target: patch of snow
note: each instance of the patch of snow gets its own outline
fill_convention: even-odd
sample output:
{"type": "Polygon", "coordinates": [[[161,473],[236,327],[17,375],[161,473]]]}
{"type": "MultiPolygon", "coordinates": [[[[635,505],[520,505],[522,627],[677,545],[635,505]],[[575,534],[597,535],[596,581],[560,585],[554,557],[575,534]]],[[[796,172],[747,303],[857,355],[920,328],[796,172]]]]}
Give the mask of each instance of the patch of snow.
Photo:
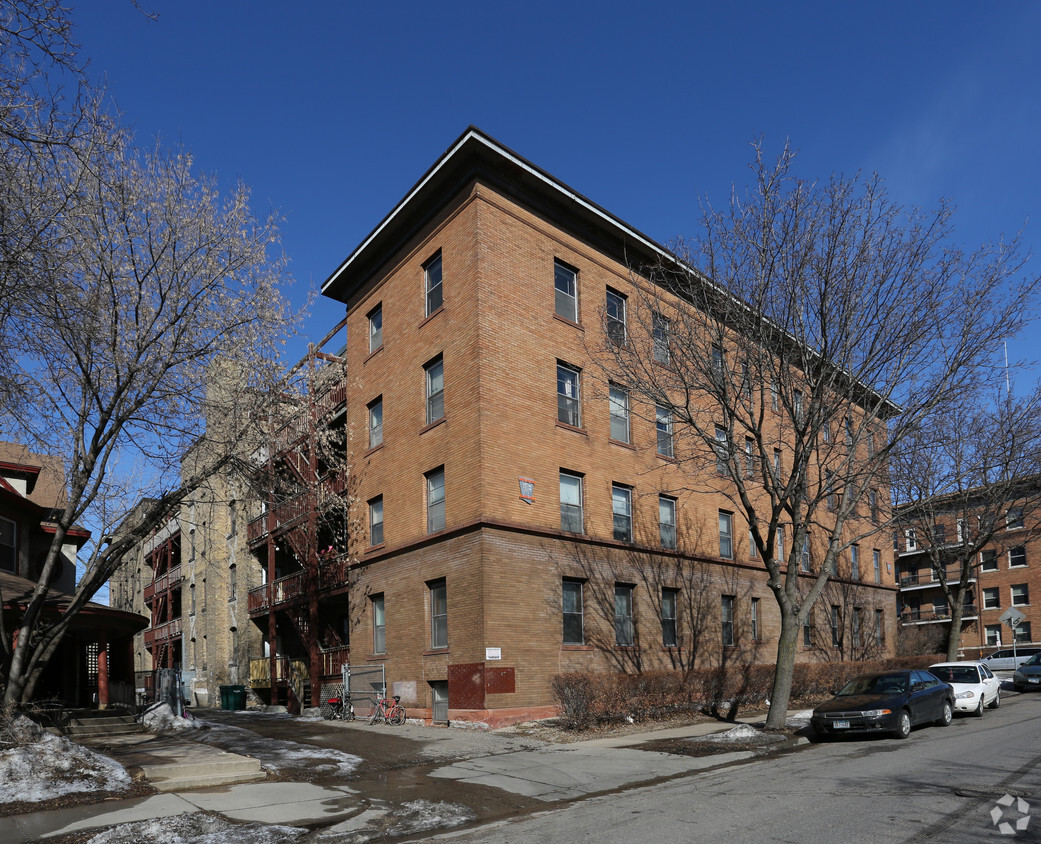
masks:
{"type": "Polygon", "coordinates": [[[762,731],[748,724],[741,724],[725,732],[711,736],[712,739],[719,741],[741,741],[751,739],[758,739],[763,735],[762,731]]]}
{"type": "Polygon", "coordinates": [[[787,726],[794,727],[804,727],[809,725],[814,711],[811,709],[789,713],[786,722],[787,726]]]}
{"type": "Polygon", "coordinates": [[[474,820],[476,815],[466,807],[444,802],[435,803],[420,799],[403,804],[395,810],[396,824],[388,831],[388,835],[412,835],[418,833],[458,826],[474,820]]]}
{"type": "Polygon", "coordinates": [[[148,730],[155,732],[164,732],[190,730],[199,728],[202,724],[198,719],[176,716],[169,704],[163,703],[147,710],[142,716],[141,721],[148,730]]]}
{"type": "Polygon", "coordinates": [[[192,740],[216,746],[229,751],[258,759],[264,767],[273,770],[292,768],[303,768],[323,773],[334,773],[345,776],[349,775],[363,760],[358,756],[333,749],[289,741],[263,737],[249,729],[203,721],[202,725],[208,728],[193,735],[192,740]]]}
{"type": "Polygon", "coordinates": [[[11,732],[18,740],[27,742],[0,751],[0,793],[5,801],[37,802],[75,793],[98,791],[123,791],[131,785],[131,779],[124,768],[113,760],[69,740],[46,732],[24,716],[19,716],[12,721],[11,732]]]}
{"type": "Polygon", "coordinates": [[[204,813],[194,813],[119,825],[90,838],[87,844],[279,844],[295,840],[307,834],[307,830],[283,825],[268,825],[257,823],[241,825],[204,813]]]}

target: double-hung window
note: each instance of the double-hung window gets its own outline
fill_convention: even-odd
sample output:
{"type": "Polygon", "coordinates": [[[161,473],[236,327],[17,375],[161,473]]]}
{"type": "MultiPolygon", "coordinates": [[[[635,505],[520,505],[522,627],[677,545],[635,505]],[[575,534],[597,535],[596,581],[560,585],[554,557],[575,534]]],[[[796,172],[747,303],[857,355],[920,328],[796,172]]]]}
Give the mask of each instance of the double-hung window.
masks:
{"type": "Polygon", "coordinates": [[[615,385],[611,385],[609,391],[610,438],[614,440],[625,443],[630,443],[630,426],[629,393],[622,387],[615,385]]]}
{"type": "Polygon", "coordinates": [[[378,304],[368,315],[369,335],[369,353],[371,354],[383,346],[382,331],[382,304],[378,304]]]}
{"type": "Polygon", "coordinates": [[[612,487],[613,535],[615,540],[625,542],[632,542],[632,492],[630,488],[615,483],[612,487]]]}
{"type": "Polygon", "coordinates": [[[721,596],[721,629],[722,643],[724,647],[732,646],[735,644],[734,623],[734,610],[735,596],[727,595],[721,596]]]}
{"type": "Polygon", "coordinates": [[[727,431],[722,427],[716,425],[715,432],[715,439],[716,467],[717,474],[724,475],[728,474],[729,458],[729,443],[727,431]]]}
{"type": "Polygon", "coordinates": [[[557,315],[574,323],[578,323],[577,296],[577,271],[558,261],[555,261],[554,268],[555,300],[555,311],[557,315]]]}
{"type": "Polygon", "coordinates": [[[579,370],[573,367],[558,362],[557,369],[558,421],[574,427],[581,427],[580,385],[579,370]]]}
{"type": "Polygon", "coordinates": [[[425,313],[428,317],[442,307],[443,301],[442,278],[442,255],[440,251],[428,261],[424,266],[425,302],[425,313]]]}
{"type": "Polygon", "coordinates": [[[730,512],[719,511],[719,549],[720,557],[727,559],[733,559],[733,516],[730,512]]]}
{"type": "Polygon", "coordinates": [[[855,647],[860,647],[861,641],[861,631],[863,610],[859,607],[853,608],[852,623],[852,645],[855,647]]]}
{"type": "Polygon", "coordinates": [[[382,398],[381,396],[368,405],[368,409],[369,435],[368,440],[370,449],[375,448],[383,443],[383,409],[382,398]]]}
{"type": "Polygon", "coordinates": [[[1029,590],[1027,584],[1011,585],[1011,602],[1012,606],[1025,606],[1029,605],[1029,590]]]}
{"type": "Polygon", "coordinates": [[[444,373],[443,358],[439,356],[425,366],[426,418],[426,424],[431,424],[444,417],[444,373]]]}
{"type": "Polygon", "coordinates": [[[982,589],[982,603],[984,609],[1000,609],[1001,605],[1000,598],[1000,587],[988,587],[982,589]]]}
{"type": "Polygon", "coordinates": [[[851,579],[856,580],[860,580],[859,550],[859,546],[855,544],[852,545],[850,550],[851,558],[851,579]]]}
{"type": "Polygon", "coordinates": [[[832,643],[833,647],[841,647],[841,608],[837,605],[832,605],[830,609],[830,616],[832,643]]]}
{"type": "Polygon", "coordinates": [[[447,608],[447,594],[446,581],[442,579],[428,584],[430,604],[431,634],[430,643],[431,649],[444,649],[448,647],[447,608]]]}
{"type": "Polygon", "coordinates": [[[663,548],[673,550],[677,549],[676,504],[676,499],[665,495],[659,495],[659,517],[660,539],[663,548]]]}
{"type": "Polygon", "coordinates": [[[777,525],[775,533],[775,549],[774,560],[779,564],[784,564],[786,561],[785,546],[786,533],[784,525],[777,525]]]}
{"type": "Polygon", "coordinates": [[[808,532],[804,534],[801,552],[800,570],[804,572],[810,572],[812,569],[811,546],[810,536],[808,532]]]}
{"type": "Polygon", "coordinates": [[[1025,567],[1027,563],[1026,551],[1025,546],[1016,546],[1009,549],[1009,568],[1025,567]]]}
{"type": "Polygon", "coordinates": [[[386,628],[384,595],[377,595],[372,597],[371,601],[373,624],[373,654],[382,654],[386,653],[386,628]]]}
{"type": "Polygon", "coordinates": [[[652,329],[653,337],[653,354],[654,360],[660,363],[667,364],[671,363],[670,337],[671,333],[671,321],[660,313],[654,313],[652,329]]]}
{"type": "Polygon", "coordinates": [[[583,583],[577,580],[563,579],[562,584],[562,594],[563,644],[580,645],[584,644],[583,615],[583,583]]]}
{"type": "Polygon", "coordinates": [[[881,552],[877,549],[873,549],[872,555],[874,582],[879,585],[882,581],[881,572],[881,552]]]}
{"type": "Polygon", "coordinates": [[[995,549],[986,549],[981,552],[981,559],[980,570],[984,572],[998,571],[997,553],[995,549]]]}
{"type": "Polygon", "coordinates": [[[663,588],[661,600],[662,642],[665,647],[676,647],[678,643],[677,628],[678,594],[678,590],[669,588],[663,588]]]}
{"type": "Polygon", "coordinates": [[[1009,509],[1006,513],[1006,530],[1020,529],[1024,526],[1023,511],[1024,510],[1020,507],[1009,509]]]}
{"type": "Polygon", "coordinates": [[[633,593],[633,586],[624,584],[615,584],[615,611],[614,615],[615,629],[615,644],[621,646],[630,646],[634,644],[633,593]]]}
{"type": "Polygon", "coordinates": [[[746,437],[744,445],[744,474],[746,478],[750,478],[754,477],[755,463],[755,443],[753,437],[746,437]]]}
{"type": "Polygon", "coordinates": [[[661,456],[670,458],[674,457],[673,420],[671,412],[662,406],[656,406],[655,418],[656,422],[657,444],[657,453],[661,456]]]}
{"type": "Polygon", "coordinates": [[[760,598],[752,597],[750,603],[750,616],[751,634],[752,640],[756,642],[760,640],[760,617],[759,612],[760,598]]]}
{"type": "Polygon", "coordinates": [[[384,541],[384,506],[383,497],[380,496],[373,499],[369,502],[370,530],[370,546],[382,545],[384,541]]]}
{"type": "Polygon", "coordinates": [[[607,289],[606,296],[605,318],[607,335],[610,341],[617,345],[624,345],[626,341],[626,298],[612,289],[607,289]]]}
{"type": "Polygon", "coordinates": [[[445,502],[445,478],[444,467],[439,467],[426,475],[427,500],[427,527],[428,533],[434,533],[443,530],[446,525],[445,502]]]}
{"type": "Polygon", "coordinates": [[[560,480],[561,530],[572,533],[580,534],[584,532],[583,503],[583,484],[581,475],[560,471],[560,480]]]}

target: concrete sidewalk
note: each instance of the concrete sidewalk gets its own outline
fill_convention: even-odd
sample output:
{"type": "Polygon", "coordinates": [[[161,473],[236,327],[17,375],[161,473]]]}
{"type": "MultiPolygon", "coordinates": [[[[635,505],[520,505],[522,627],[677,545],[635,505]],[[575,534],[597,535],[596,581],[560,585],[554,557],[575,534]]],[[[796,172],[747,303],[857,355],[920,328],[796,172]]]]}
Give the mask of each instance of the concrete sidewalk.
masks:
{"type": "MultiPolygon", "coordinates": [[[[231,784],[201,788],[176,788],[172,776],[176,769],[197,771],[209,761],[214,767],[236,759],[257,763],[215,747],[191,741],[187,736],[165,735],[119,750],[116,754],[124,764],[139,764],[154,786],[171,792],[144,797],[0,818],[0,840],[6,844],[35,841],[105,827],[199,811],[214,812],[234,821],[302,826],[321,821],[339,832],[366,828],[372,811],[348,783],[333,787],[293,782],[231,784]]],[[[762,715],[733,723],[707,722],[683,727],[562,744],[548,744],[539,749],[490,754],[476,753],[466,760],[446,765],[433,771],[434,777],[487,786],[548,802],[579,799],[602,792],[722,766],[753,757],[754,751],[724,752],[707,756],[693,757],[636,749],[640,744],[670,739],[696,739],[743,724],[761,724],[762,715]]],[[[469,730],[459,739],[470,747],[474,737],[469,730]]],[[[387,794],[388,806],[396,797],[387,794]]]]}

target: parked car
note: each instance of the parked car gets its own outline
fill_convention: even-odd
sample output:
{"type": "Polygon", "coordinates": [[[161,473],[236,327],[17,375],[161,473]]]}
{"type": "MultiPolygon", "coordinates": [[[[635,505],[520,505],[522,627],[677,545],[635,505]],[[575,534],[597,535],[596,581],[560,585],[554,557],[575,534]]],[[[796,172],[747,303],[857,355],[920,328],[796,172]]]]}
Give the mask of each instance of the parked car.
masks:
{"type": "Polygon", "coordinates": [[[960,712],[971,712],[981,718],[985,707],[996,709],[1000,704],[1000,692],[1001,680],[995,676],[988,666],[979,662],[962,661],[933,664],[929,668],[930,673],[952,686],[954,693],[955,711],[960,712]]]}
{"type": "Polygon", "coordinates": [[[1041,653],[1041,648],[1035,647],[1018,647],[1014,648],[1003,648],[988,655],[979,660],[993,670],[1011,670],[1017,668],[1037,654],[1041,653]]]}
{"type": "Polygon", "coordinates": [[[901,739],[909,735],[914,725],[933,722],[943,726],[950,724],[954,709],[954,692],[952,687],[927,671],[918,670],[906,671],[884,672],[862,675],[848,682],[833,699],[814,708],[811,724],[819,736],[826,737],[851,733],[890,733],[901,739]]]}
{"type": "Polygon", "coordinates": [[[1024,692],[1031,689],[1041,689],[1041,653],[1039,653],[1018,668],[1013,676],[1013,684],[1016,691],[1024,692]]]}

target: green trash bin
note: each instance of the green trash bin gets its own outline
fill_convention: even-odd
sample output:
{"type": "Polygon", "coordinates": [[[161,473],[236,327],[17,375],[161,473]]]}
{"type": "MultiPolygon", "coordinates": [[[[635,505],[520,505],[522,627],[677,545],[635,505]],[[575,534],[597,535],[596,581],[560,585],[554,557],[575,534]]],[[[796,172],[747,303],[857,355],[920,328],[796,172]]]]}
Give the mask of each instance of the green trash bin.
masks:
{"type": "Polygon", "coordinates": [[[233,710],[231,694],[231,690],[236,687],[225,685],[219,686],[220,700],[220,708],[223,710],[233,710]]]}
{"type": "Polygon", "coordinates": [[[246,709],[246,689],[244,685],[231,685],[223,688],[228,688],[228,696],[229,704],[228,709],[237,711],[246,709]]]}

